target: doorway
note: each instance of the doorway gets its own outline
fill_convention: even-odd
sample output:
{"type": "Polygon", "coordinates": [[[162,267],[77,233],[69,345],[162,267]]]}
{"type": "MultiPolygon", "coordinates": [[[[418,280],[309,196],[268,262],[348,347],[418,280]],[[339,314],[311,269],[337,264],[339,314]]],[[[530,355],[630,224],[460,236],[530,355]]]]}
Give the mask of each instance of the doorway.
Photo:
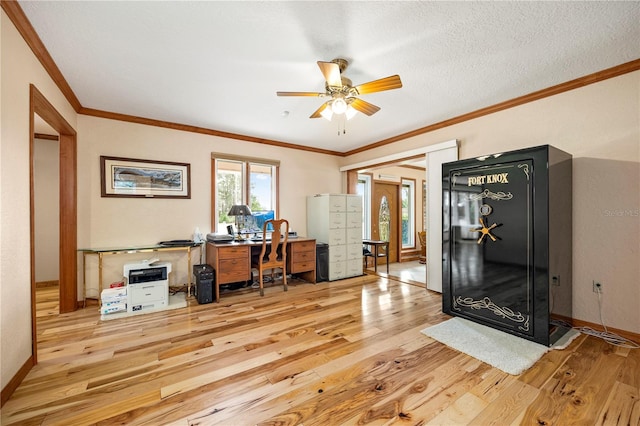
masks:
{"type": "Polygon", "coordinates": [[[441,168],[443,163],[454,161],[458,159],[458,140],[453,139],[447,141],[380,157],[369,160],[342,166],[339,171],[347,173],[347,180],[348,190],[353,194],[359,186],[359,181],[349,176],[352,172],[358,175],[366,175],[385,167],[392,166],[406,166],[420,169],[423,174],[416,182],[424,179],[425,185],[425,194],[423,207],[424,227],[426,233],[426,281],[428,289],[442,293],[442,181],[441,168]]]}
{"type": "Polygon", "coordinates": [[[373,240],[380,240],[389,241],[389,263],[398,262],[399,256],[399,239],[401,234],[399,226],[399,184],[374,181],[373,190],[371,212],[371,235],[373,240]]]}
{"type": "Polygon", "coordinates": [[[76,310],[78,305],[77,270],[77,168],[76,160],[77,154],[77,137],[76,132],[35,86],[31,84],[30,92],[30,221],[31,281],[32,348],[33,362],[37,363],[36,297],[35,274],[35,233],[34,162],[34,140],[36,115],[43,119],[59,136],[59,297],[59,308],[60,314],[76,310]]]}
{"type": "Polygon", "coordinates": [[[38,319],[59,314],[59,238],[60,234],[59,225],[59,138],[55,131],[49,126],[36,114],[33,156],[34,230],[34,249],[35,255],[32,260],[35,265],[34,269],[37,298],[36,302],[38,319]]]}

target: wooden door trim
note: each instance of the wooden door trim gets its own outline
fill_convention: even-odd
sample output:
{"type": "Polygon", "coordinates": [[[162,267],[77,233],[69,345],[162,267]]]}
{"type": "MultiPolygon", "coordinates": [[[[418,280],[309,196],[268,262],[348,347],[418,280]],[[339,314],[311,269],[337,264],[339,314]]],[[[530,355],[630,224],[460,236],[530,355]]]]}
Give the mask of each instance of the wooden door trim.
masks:
{"type": "Polygon", "coordinates": [[[350,170],[346,172],[347,184],[347,194],[357,194],[358,175],[357,170],[350,170]]]}
{"type": "Polygon", "coordinates": [[[370,234],[373,239],[373,226],[374,228],[373,214],[375,194],[375,184],[382,184],[391,185],[396,187],[396,218],[397,216],[395,233],[396,237],[395,239],[396,251],[396,262],[400,262],[401,256],[401,211],[400,192],[401,182],[382,180],[376,179],[372,180],[371,201],[371,207],[372,216],[370,234]]]}
{"type": "Polygon", "coordinates": [[[59,225],[60,241],[59,288],[60,294],[59,299],[60,313],[70,312],[77,309],[77,153],[77,137],[76,132],[73,128],[34,85],[30,85],[30,135],[29,139],[30,183],[30,248],[31,260],[30,264],[31,282],[32,348],[34,363],[37,363],[37,344],[35,290],[35,224],[34,213],[35,209],[33,156],[34,152],[34,115],[37,114],[59,134],[60,188],[60,212],[59,225]]]}

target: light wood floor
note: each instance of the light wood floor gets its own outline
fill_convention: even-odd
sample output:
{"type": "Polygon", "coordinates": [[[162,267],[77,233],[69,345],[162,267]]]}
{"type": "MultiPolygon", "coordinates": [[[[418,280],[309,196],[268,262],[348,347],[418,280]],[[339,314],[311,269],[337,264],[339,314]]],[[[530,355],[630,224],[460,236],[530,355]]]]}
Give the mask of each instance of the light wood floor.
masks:
{"type": "Polygon", "coordinates": [[[197,305],[194,300],[188,308],[101,322],[95,306],[69,314],[42,316],[39,320],[39,364],[35,366],[2,409],[1,424],[37,425],[42,424],[252,425],[429,424],[526,424],[547,425],[638,424],[640,420],[640,351],[617,349],[594,337],[579,336],[566,351],[551,351],[520,377],[509,375],[440,344],[420,333],[421,329],[448,319],[441,311],[441,296],[418,286],[371,276],[320,284],[293,283],[285,294],[280,287],[267,287],[263,298],[253,289],[225,295],[220,304],[197,305]]]}
{"type": "MultiPolygon", "coordinates": [[[[418,285],[425,286],[426,282],[426,264],[422,264],[417,260],[413,261],[405,262],[394,262],[389,264],[389,277],[407,283],[418,285]]],[[[386,276],[386,265],[382,261],[378,266],[378,273],[382,276],[386,276]]],[[[373,273],[374,269],[373,265],[367,268],[368,273],[373,273]]]]}

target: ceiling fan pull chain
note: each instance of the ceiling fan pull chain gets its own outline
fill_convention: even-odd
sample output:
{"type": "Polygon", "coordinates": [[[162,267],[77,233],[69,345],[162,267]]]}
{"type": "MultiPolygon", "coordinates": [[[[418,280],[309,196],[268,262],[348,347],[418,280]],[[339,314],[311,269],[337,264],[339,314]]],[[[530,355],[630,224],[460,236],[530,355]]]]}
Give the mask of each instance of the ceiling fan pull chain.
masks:
{"type": "Polygon", "coordinates": [[[344,116],[338,121],[337,125],[338,127],[337,135],[338,134],[339,137],[342,134],[346,134],[346,120],[344,116]],[[341,128],[342,126],[342,130],[341,128]]]}

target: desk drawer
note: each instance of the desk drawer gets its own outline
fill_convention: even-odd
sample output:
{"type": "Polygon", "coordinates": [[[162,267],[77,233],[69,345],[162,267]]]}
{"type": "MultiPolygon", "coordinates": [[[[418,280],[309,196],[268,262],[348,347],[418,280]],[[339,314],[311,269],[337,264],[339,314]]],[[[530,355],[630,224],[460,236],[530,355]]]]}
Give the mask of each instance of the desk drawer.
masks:
{"type": "Polygon", "coordinates": [[[220,260],[226,259],[243,258],[248,258],[249,254],[249,246],[229,246],[227,247],[218,247],[218,255],[220,260]]]}
{"type": "Polygon", "coordinates": [[[294,251],[291,256],[292,263],[293,262],[301,262],[314,261],[315,263],[315,251],[308,251],[298,252],[294,251]]]}
{"type": "Polygon", "coordinates": [[[220,261],[217,279],[220,284],[250,280],[250,266],[248,257],[243,258],[233,259],[221,259],[220,261]]]}
{"type": "Polygon", "coordinates": [[[294,256],[298,253],[301,252],[315,252],[316,248],[316,244],[315,239],[314,241],[292,242],[291,243],[291,249],[294,256]]]}
{"type": "Polygon", "coordinates": [[[293,262],[291,265],[291,269],[288,273],[297,273],[311,271],[315,269],[315,259],[311,260],[313,261],[307,261],[293,262]]]}

